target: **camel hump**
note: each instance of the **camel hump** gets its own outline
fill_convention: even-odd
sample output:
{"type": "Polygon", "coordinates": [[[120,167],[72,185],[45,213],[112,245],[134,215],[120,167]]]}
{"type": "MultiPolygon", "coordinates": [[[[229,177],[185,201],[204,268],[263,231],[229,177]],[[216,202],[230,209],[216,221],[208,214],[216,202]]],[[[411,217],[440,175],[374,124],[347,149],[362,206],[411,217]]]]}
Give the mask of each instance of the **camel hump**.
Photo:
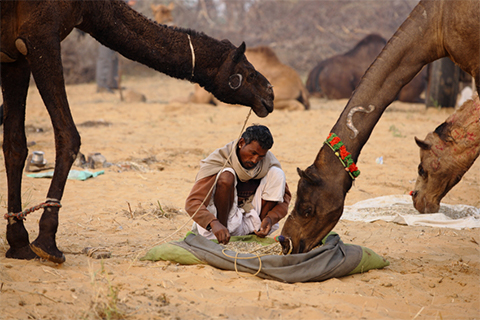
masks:
{"type": "Polygon", "coordinates": [[[385,45],[388,42],[383,37],[378,34],[377,34],[373,33],[375,34],[370,34],[357,43],[356,47],[368,45],[374,43],[381,43],[385,45]]]}
{"type": "MultiPolygon", "coordinates": [[[[375,48],[382,48],[386,45],[387,41],[384,38],[377,34],[369,34],[357,43],[349,52],[345,53],[346,56],[356,55],[357,54],[362,50],[365,48],[371,48],[375,50],[376,51],[375,48]]],[[[376,56],[379,52],[374,55],[376,56]]]]}
{"type": "Polygon", "coordinates": [[[273,62],[277,63],[281,63],[278,57],[274,51],[270,47],[266,46],[259,46],[255,47],[247,48],[246,53],[251,55],[255,55],[260,56],[267,60],[271,63],[273,62]]]}

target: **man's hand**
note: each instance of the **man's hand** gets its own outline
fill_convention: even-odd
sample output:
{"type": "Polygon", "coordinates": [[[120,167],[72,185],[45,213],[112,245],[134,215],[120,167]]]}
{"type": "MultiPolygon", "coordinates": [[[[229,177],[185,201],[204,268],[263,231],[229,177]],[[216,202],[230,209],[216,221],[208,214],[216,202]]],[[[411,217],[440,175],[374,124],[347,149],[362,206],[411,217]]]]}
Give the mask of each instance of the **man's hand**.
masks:
{"type": "Polygon", "coordinates": [[[219,243],[223,244],[227,244],[229,242],[230,238],[230,234],[228,230],[222,223],[217,220],[213,220],[210,224],[211,228],[212,233],[213,232],[219,243]]]}
{"type": "Polygon", "coordinates": [[[267,236],[270,231],[272,227],[272,222],[271,218],[267,216],[262,221],[261,226],[259,231],[255,231],[255,234],[260,237],[263,238],[267,236]]]}

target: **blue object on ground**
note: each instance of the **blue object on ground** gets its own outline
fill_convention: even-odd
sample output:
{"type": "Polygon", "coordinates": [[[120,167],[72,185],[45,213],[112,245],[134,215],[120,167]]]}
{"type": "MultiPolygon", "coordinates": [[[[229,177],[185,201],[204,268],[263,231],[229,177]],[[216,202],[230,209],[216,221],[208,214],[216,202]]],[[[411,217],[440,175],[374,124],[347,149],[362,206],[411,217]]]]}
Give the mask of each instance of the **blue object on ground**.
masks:
{"type": "MultiPolygon", "coordinates": [[[[68,179],[75,180],[79,180],[83,181],[87,179],[95,177],[99,175],[104,174],[104,170],[103,170],[96,172],[91,172],[87,170],[83,171],[75,170],[71,170],[68,175],[68,179]]],[[[27,174],[28,177],[37,178],[49,178],[53,177],[53,175],[54,171],[47,171],[49,172],[44,172],[32,174],[27,174]]]]}

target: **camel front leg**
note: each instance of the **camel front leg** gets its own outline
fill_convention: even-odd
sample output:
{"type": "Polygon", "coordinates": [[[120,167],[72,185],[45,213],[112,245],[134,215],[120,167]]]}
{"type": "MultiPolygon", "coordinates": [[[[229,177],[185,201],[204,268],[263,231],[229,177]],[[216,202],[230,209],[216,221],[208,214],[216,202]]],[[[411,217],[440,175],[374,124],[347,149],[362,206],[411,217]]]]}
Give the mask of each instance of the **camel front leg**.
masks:
{"type": "MultiPolygon", "coordinates": [[[[28,153],[25,132],[25,108],[27,92],[30,78],[30,69],[25,59],[18,59],[20,60],[12,63],[1,63],[1,69],[2,91],[3,95],[5,120],[4,125],[4,137],[3,148],[7,178],[8,196],[8,202],[7,207],[9,213],[18,213],[22,211],[21,191],[22,175],[23,170],[28,153]]],[[[6,253],[6,258],[25,259],[32,259],[38,256],[31,249],[29,245],[29,236],[22,219],[14,217],[8,217],[6,236],[10,247],[6,253]]]]}
{"type": "MultiPolygon", "coordinates": [[[[29,36],[29,40],[25,41],[27,48],[26,56],[39,91],[50,115],[54,131],[56,152],[54,173],[47,196],[47,201],[60,202],[63,194],[68,174],[80,148],[80,137],[70,112],[65,89],[60,53],[60,40],[42,37],[33,37],[29,36]]],[[[40,257],[58,263],[62,263],[66,260],[64,254],[56,247],[56,236],[58,224],[59,207],[46,207],[39,222],[39,236],[30,245],[33,251],[40,257]]]]}

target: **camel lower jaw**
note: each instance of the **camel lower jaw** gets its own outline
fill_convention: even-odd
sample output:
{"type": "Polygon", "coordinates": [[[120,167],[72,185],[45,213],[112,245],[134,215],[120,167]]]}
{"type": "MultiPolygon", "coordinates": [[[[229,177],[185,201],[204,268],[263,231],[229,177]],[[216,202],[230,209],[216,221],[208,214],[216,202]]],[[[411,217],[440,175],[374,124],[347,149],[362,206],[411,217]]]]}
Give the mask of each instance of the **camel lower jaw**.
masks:
{"type": "Polygon", "coordinates": [[[261,117],[265,117],[272,112],[273,112],[274,109],[273,102],[265,101],[267,100],[263,99],[261,101],[261,108],[258,108],[262,111],[256,110],[257,108],[255,108],[253,109],[257,116],[261,117]]]}

